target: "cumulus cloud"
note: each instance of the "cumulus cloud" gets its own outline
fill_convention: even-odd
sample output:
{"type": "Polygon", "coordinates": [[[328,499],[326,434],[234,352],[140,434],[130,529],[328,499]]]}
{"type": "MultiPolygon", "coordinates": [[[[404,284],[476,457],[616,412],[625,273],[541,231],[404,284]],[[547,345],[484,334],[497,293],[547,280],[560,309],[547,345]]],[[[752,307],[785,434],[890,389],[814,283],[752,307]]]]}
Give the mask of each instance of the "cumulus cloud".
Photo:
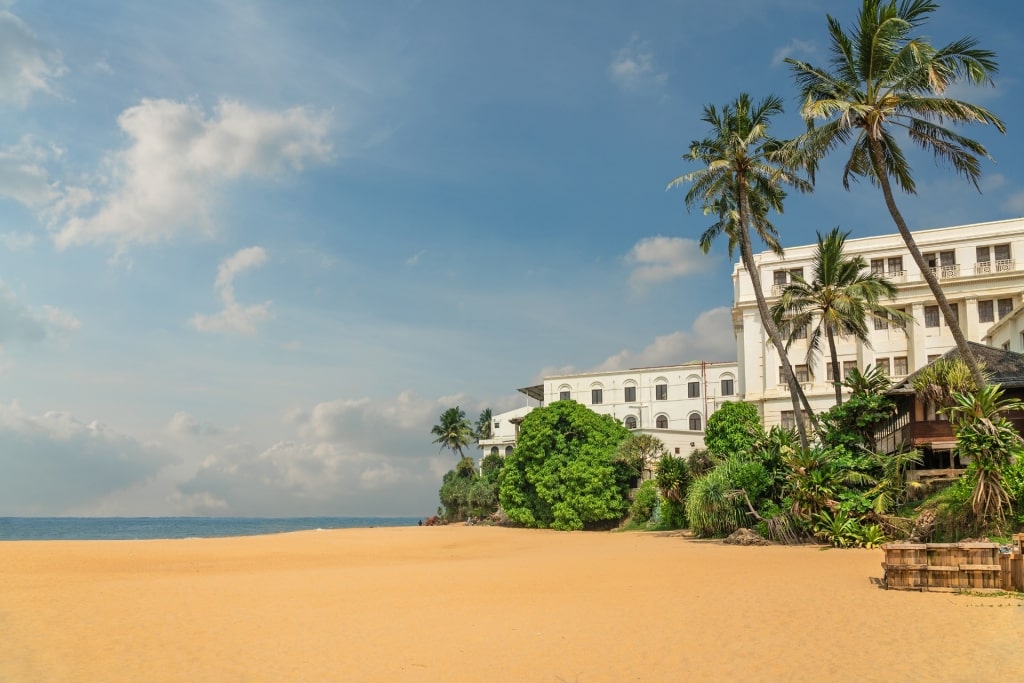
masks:
{"type": "Polygon", "coordinates": [[[809,42],[797,39],[793,39],[790,43],[784,46],[777,48],[773,55],[772,62],[772,66],[778,66],[783,64],[785,59],[797,56],[813,56],[816,52],[814,44],[809,42]]]}
{"type": "Polygon", "coordinates": [[[629,283],[635,288],[639,288],[702,272],[707,272],[713,264],[711,259],[702,253],[697,242],[691,239],[674,237],[655,236],[641,239],[625,257],[626,262],[634,267],[629,283]]]}
{"type": "Polygon", "coordinates": [[[178,411],[171,419],[165,429],[168,433],[178,436],[212,436],[221,434],[222,430],[215,425],[208,423],[201,422],[198,418],[186,412],[178,411]]]}
{"type": "Polygon", "coordinates": [[[163,468],[176,462],[176,458],[157,446],[148,445],[97,422],[86,423],[65,412],[48,412],[40,416],[31,415],[15,405],[0,405],[0,469],[4,474],[0,479],[0,515],[62,515],[98,501],[110,494],[151,479],[163,468]]]}
{"type": "Polygon", "coordinates": [[[0,280],[0,344],[16,341],[32,343],[39,342],[48,337],[63,332],[70,332],[79,329],[80,323],[75,317],[52,306],[43,306],[40,312],[34,311],[18,301],[14,293],[0,280]]]}
{"type": "Polygon", "coordinates": [[[26,106],[34,93],[55,94],[55,81],[66,72],[60,52],[48,48],[41,42],[21,19],[5,9],[0,9],[0,102],[20,106],[26,106]]]}
{"type": "Polygon", "coordinates": [[[221,101],[210,116],[196,102],[181,102],[164,99],[147,99],[121,113],[117,123],[131,143],[126,149],[108,155],[105,185],[89,196],[80,195],[70,208],[75,214],[56,228],[55,241],[60,248],[81,244],[110,243],[121,249],[132,243],[158,243],[186,235],[208,236],[215,232],[214,215],[225,184],[247,177],[273,179],[331,159],[332,149],[328,136],[330,116],[301,106],[281,111],[261,111],[232,100],[221,101]],[[90,215],[81,215],[87,207],[95,209],[90,215]]]}
{"type": "Polygon", "coordinates": [[[608,72],[612,82],[624,89],[636,89],[646,85],[662,86],[667,82],[668,74],[664,72],[657,72],[654,61],[654,57],[646,41],[641,41],[638,36],[634,34],[627,45],[619,50],[608,67],[608,72]]]}
{"type": "Polygon", "coordinates": [[[191,479],[179,485],[179,502],[192,512],[266,515],[287,514],[397,514],[414,515],[431,513],[437,506],[436,490],[441,476],[455,465],[454,457],[431,443],[430,429],[444,409],[459,404],[474,419],[481,406],[460,397],[422,398],[408,390],[389,400],[343,399],[319,403],[307,409],[293,411],[286,419],[296,429],[295,439],[283,440],[263,450],[247,445],[232,445],[209,455],[191,479]]]}
{"type": "Polygon", "coordinates": [[[736,344],[733,330],[731,309],[727,307],[718,307],[702,313],[697,317],[689,331],[679,331],[656,337],[652,343],[640,351],[623,350],[602,362],[595,370],[616,370],[634,367],[648,367],[677,364],[694,360],[724,361],[735,359],[736,344]]]}
{"type": "Polygon", "coordinates": [[[252,335],[256,333],[258,324],[271,318],[271,301],[249,306],[242,305],[236,301],[234,290],[234,278],[242,272],[262,266],[267,260],[266,252],[262,247],[255,246],[242,249],[220,263],[214,287],[223,305],[223,310],[213,315],[196,314],[188,323],[200,332],[228,333],[235,332],[252,335]]]}

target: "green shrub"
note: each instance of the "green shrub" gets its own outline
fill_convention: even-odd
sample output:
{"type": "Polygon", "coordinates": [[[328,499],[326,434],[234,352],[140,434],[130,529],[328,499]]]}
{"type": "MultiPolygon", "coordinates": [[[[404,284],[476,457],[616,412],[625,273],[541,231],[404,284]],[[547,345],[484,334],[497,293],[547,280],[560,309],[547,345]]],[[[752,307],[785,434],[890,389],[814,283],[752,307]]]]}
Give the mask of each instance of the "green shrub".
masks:
{"type": "Polygon", "coordinates": [[[666,498],[662,498],[660,506],[660,517],[658,526],[662,529],[679,529],[686,528],[687,522],[685,511],[685,505],[681,502],[674,499],[666,498]]]}
{"type": "Polygon", "coordinates": [[[702,537],[718,537],[725,536],[746,524],[745,503],[734,494],[735,488],[732,478],[736,465],[736,461],[728,460],[716,467],[704,476],[694,480],[689,488],[685,508],[686,516],[695,535],[702,537]]]}
{"type": "Polygon", "coordinates": [[[757,407],[750,403],[728,401],[723,404],[708,418],[705,433],[705,442],[707,450],[711,453],[721,457],[728,457],[740,452],[748,450],[764,433],[757,407]]]}
{"type": "Polygon", "coordinates": [[[640,524],[645,524],[651,520],[658,505],[659,497],[657,485],[654,481],[645,481],[636,491],[633,502],[630,508],[630,516],[633,522],[640,524]]]}

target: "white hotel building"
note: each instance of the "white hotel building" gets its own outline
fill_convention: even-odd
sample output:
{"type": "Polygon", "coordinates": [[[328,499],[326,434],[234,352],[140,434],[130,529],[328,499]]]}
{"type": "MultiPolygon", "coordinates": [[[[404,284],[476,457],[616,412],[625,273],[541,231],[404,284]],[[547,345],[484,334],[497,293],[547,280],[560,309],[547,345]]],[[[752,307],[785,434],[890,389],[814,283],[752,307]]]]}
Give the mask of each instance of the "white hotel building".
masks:
{"type": "MultiPolygon", "coordinates": [[[[1024,286],[1024,218],[994,222],[913,232],[915,240],[941,284],[968,340],[1017,351],[1024,350],[1024,317],[1022,301],[1024,286]]],[[[899,234],[847,240],[846,253],[862,255],[872,271],[885,273],[898,289],[897,297],[887,304],[911,314],[914,322],[902,327],[882,321],[869,322],[870,348],[851,337],[838,339],[837,350],[844,374],[852,367],[880,366],[896,380],[913,372],[956,345],[928,287],[899,234]]],[[[743,400],[757,404],[766,426],[793,423],[792,404],[787,387],[781,382],[779,358],[761,326],[751,282],[742,264],[735,264],[733,275],[734,293],[733,320],[737,348],[739,387],[743,400]]],[[[786,248],[784,258],[767,251],[754,256],[770,307],[794,272],[811,279],[816,245],[786,248]]],[[[792,345],[789,358],[815,412],[828,409],[835,402],[826,345],[822,344],[823,353],[806,361],[806,342],[798,340],[792,345]]]]}
{"type": "MultiPolygon", "coordinates": [[[[695,449],[704,447],[704,430],[707,419],[723,402],[739,400],[737,366],[736,362],[715,362],[693,361],[679,365],[552,376],[544,378],[543,384],[523,388],[519,390],[537,405],[546,405],[559,400],[573,400],[600,414],[612,415],[633,432],[653,434],[664,443],[669,453],[687,456],[695,449]]],[[[492,438],[479,442],[484,454],[510,454],[518,435],[518,425],[533,405],[493,416],[492,438]]]]}

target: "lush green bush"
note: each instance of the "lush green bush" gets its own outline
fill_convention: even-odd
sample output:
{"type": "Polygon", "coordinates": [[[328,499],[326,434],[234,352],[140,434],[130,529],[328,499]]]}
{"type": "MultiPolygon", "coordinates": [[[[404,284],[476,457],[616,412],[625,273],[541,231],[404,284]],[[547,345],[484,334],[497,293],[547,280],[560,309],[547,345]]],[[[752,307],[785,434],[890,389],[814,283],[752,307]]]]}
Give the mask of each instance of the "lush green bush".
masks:
{"type": "Polygon", "coordinates": [[[685,508],[686,516],[695,535],[702,537],[717,537],[726,536],[740,527],[748,525],[745,502],[734,493],[736,489],[732,478],[738,463],[734,458],[722,463],[703,476],[694,480],[688,490],[685,508]]]}
{"type": "Polygon", "coordinates": [[[666,529],[679,529],[686,528],[687,522],[684,503],[671,498],[662,498],[659,510],[659,528],[666,529]]]}
{"type": "Polygon", "coordinates": [[[1003,474],[1004,485],[1013,502],[1013,522],[1017,531],[1024,530],[1024,458],[1018,457],[1015,463],[1006,469],[1003,474]]]}
{"type": "Polygon", "coordinates": [[[675,500],[681,504],[685,499],[686,491],[690,481],[690,471],[687,459],[666,454],[658,462],[655,472],[655,481],[658,488],[664,498],[675,500]]]}
{"type": "Polygon", "coordinates": [[[690,478],[695,479],[708,473],[721,462],[722,459],[709,452],[707,449],[694,449],[687,459],[687,466],[690,478]]]}
{"type": "Polygon", "coordinates": [[[448,521],[462,521],[470,517],[484,517],[496,511],[498,506],[497,490],[497,482],[477,473],[472,459],[464,456],[455,468],[444,475],[439,495],[442,506],[441,515],[448,521]]]}
{"type": "Polygon", "coordinates": [[[875,428],[894,416],[895,404],[883,394],[854,393],[843,404],[834,406],[827,411],[818,415],[819,423],[822,428],[822,444],[828,448],[842,447],[852,451],[861,446],[873,451],[875,447],[873,436],[875,428]]]}
{"type": "Polygon", "coordinates": [[[635,476],[625,464],[616,460],[617,448],[631,433],[612,417],[598,414],[573,401],[558,401],[532,411],[522,420],[516,449],[506,460],[500,479],[499,496],[502,507],[511,521],[525,526],[566,530],[581,529],[590,524],[621,519],[629,507],[628,489],[635,476]]]}
{"type": "Polygon", "coordinates": [[[651,520],[658,506],[659,500],[658,488],[655,481],[651,480],[642,483],[640,487],[635,491],[633,502],[630,508],[630,515],[631,521],[637,524],[645,524],[651,520]]]}
{"type": "Polygon", "coordinates": [[[705,444],[708,451],[721,457],[726,457],[749,449],[764,433],[757,407],[750,403],[729,401],[723,404],[708,418],[705,433],[705,444]]]}

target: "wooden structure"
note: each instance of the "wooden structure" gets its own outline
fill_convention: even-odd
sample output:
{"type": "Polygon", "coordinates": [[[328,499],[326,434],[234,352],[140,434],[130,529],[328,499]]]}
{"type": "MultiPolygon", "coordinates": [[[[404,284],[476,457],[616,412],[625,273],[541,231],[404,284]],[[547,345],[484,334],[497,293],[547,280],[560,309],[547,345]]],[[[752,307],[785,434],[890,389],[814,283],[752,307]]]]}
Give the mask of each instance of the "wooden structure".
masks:
{"type": "Polygon", "coordinates": [[[882,565],[885,572],[884,582],[886,589],[953,592],[977,592],[1024,591],[1024,534],[1016,534],[1009,552],[1003,552],[998,544],[973,542],[916,544],[910,543],[890,543],[884,545],[885,561],[882,565]]]}
{"type": "MultiPolygon", "coordinates": [[[[874,436],[877,450],[882,453],[894,453],[904,450],[916,449],[921,452],[924,460],[922,466],[907,473],[913,481],[946,480],[956,479],[969,464],[956,453],[956,440],[950,421],[932,405],[916,395],[913,385],[919,370],[893,386],[886,394],[896,403],[896,412],[892,419],[875,429],[874,436]]],[[[968,341],[974,354],[989,375],[991,383],[1000,385],[1004,391],[1004,397],[1024,399],[1024,355],[968,341]]],[[[1007,416],[1018,431],[1024,435],[1024,414],[1012,413],[1007,416]]],[[[955,347],[940,357],[947,360],[960,357],[955,347]]]]}

